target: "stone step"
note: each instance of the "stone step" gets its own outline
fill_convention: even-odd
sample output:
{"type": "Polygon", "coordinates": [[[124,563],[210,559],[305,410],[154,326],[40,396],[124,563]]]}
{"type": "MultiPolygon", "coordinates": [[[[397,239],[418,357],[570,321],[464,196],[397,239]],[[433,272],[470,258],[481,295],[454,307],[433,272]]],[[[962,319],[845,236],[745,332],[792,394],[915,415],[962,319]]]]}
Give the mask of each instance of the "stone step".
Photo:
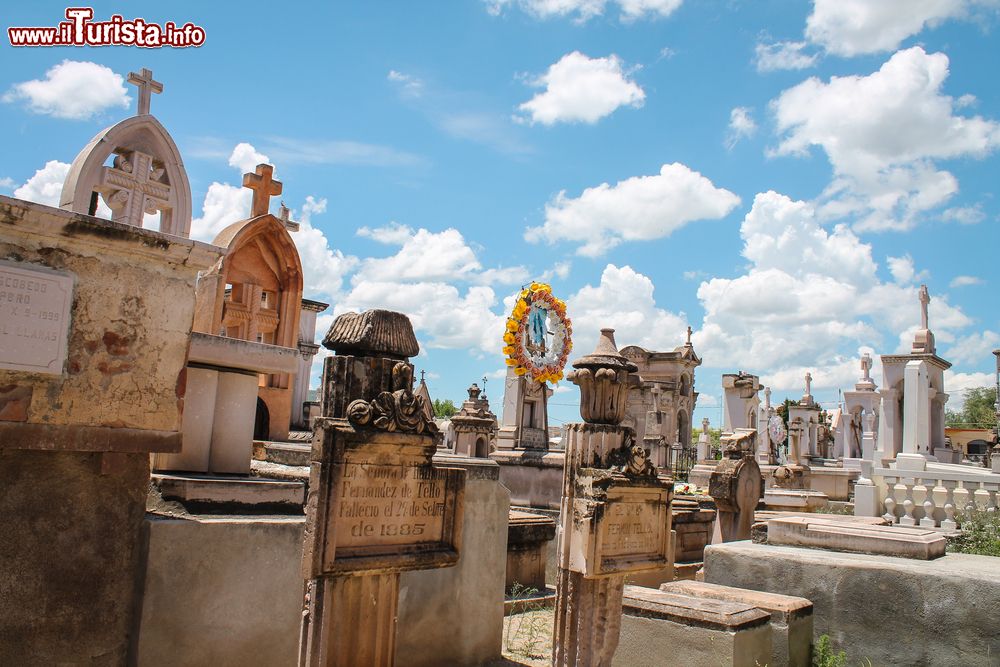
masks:
{"type": "Polygon", "coordinates": [[[291,466],[310,466],[311,443],[305,442],[289,442],[253,441],[253,458],[256,460],[291,466]]]}

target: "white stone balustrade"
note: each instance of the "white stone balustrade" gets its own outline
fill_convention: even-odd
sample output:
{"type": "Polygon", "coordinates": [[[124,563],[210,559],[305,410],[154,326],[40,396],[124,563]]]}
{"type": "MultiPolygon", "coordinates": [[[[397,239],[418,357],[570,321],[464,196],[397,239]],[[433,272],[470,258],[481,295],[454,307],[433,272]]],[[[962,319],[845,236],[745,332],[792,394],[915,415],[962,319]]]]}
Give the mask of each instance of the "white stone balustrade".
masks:
{"type": "Polygon", "coordinates": [[[938,527],[954,529],[959,527],[961,514],[974,510],[997,510],[1000,491],[1000,474],[967,466],[929,463],[926,470],[911,470],[892,468],[876,468],[872,475],[885,485],[883,505],[886,518],[895,523],[906,526],[938,527]]]}

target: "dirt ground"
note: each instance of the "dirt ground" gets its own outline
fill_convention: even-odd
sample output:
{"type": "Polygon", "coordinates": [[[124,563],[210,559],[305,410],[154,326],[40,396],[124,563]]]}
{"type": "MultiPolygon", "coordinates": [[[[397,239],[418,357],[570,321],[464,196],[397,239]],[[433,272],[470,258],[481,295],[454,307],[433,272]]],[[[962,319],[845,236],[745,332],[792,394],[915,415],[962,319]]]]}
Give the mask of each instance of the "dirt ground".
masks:
{"type": "Polygon", "coordinates": [[[503,660],[492,663],[490,667],[547,667],[551,664],[552,634],[554,619],[554,610],[550,608],[530,610],[505,617],[503,637],[503,660]]]}

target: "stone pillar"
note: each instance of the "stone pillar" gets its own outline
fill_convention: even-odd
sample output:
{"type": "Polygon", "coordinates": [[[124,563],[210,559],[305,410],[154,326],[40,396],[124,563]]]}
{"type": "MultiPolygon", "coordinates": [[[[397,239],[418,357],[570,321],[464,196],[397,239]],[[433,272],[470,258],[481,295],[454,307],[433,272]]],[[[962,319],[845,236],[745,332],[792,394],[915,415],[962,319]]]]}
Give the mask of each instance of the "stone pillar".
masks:
{"type": "Polygon", "coordinates": [[[909,454],[926,455],[930,454],[931,416],[928,411],[930,405],[927,366],[925,362],[915,360],[907,363],[904,372],[904,397],[903,438],[902,453],[909,454]]]}
{"type": "Polygon", "coordinates": [[[408,319],[402,314],[379,310],[339,315],[322,344],[337,353],[325,360],[323,416],[317,420],[313,444],[303,559],[306,594],[300,643],[300,665],[334,667],[365,665],[388,667],[394,664],[399,571],[453,566],[458,560],[461,535],[465,470],[433,465],[435,423],[427,418],[423,398],[413,393],[413,368],[406,359],[420,351],[408,319]]]}
{"type": "Polygon", "coordinates": [[[566,424],[566,457],[559,531],[557,593],[552,664],[559,667],[610,666],[618,641],[625,575],[664,568],[669,564],[670,506],[672,487],[669,477],[660,476],[649,458],[649,451],[636,444],[632,428],[620,426],[625,414],[628,373],[637,367],[618,353],[611,329],[604,329],[595,352],[575,362],[568,378],[580,387],[582,423],[566,424]]]}

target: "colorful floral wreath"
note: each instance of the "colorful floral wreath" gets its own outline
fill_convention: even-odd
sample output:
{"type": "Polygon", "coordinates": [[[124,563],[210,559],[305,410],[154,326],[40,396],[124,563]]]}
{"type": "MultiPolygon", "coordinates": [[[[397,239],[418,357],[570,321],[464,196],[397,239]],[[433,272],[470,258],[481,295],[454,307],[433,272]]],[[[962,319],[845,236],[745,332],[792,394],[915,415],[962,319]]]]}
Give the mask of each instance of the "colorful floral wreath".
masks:
{"type": "Polygon", "coordinates": [[[513,310],[506,323],[503,352],[506,356],[505,362],[519,376],[529,375],[535,381],[556,383],[563,378],[563,370],[572,347],[572,324],[566,313],[566,303],[553,296],[549,284],[534,283],[521,291],[513,310]],[[547,335],[551,337],[551,345],[546,345],[547,335]]]}

